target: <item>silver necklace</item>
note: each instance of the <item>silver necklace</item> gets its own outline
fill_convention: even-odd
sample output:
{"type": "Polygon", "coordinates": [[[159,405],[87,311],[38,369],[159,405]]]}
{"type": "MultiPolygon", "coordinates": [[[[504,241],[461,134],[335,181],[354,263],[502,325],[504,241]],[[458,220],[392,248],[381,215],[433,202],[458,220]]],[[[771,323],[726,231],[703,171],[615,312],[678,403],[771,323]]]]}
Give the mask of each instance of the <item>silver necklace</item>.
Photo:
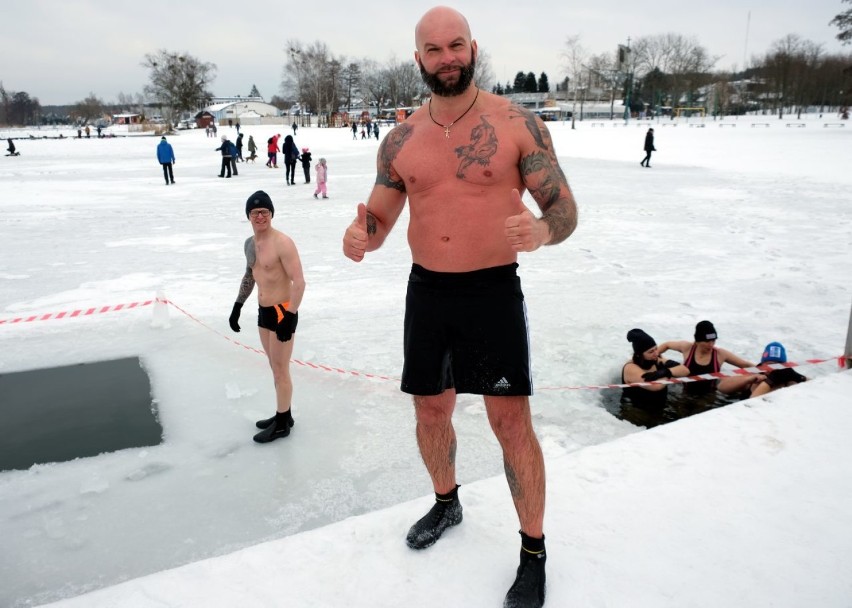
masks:
{"type": "Polygon", "coordinates": [[[435,120],[432,115],[431,108],[431,96],[430,98],[428,108],[430,118],[433,123],[444,129],[445,134],[445,138],[449,138],[450,134],[450,129],[453,125],[464,117],[473,107],[478,99],[479,90],[477,87],[477,91],[474,99],[470,106],[458,117],[447,125],[442,124],[435,120]]]}

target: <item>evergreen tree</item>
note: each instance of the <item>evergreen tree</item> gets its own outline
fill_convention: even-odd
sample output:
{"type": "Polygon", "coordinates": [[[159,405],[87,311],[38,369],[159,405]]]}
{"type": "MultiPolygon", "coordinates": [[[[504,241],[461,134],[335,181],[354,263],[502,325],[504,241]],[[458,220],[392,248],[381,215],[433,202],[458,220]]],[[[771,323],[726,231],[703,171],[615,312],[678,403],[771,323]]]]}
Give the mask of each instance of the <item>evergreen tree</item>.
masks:
{"type": "Polygon", "coordinates": [[[522,72],[519,71],[515,76],[514,83],[512,87],[512,91],[516,93],[523,92],[525,89],[526,75],[522,72]]]}
{"type": "Polygon", "coordinates": [[[533,72],[529,72],[525,77],[521,91],[529,93],[533,93],[537,92],[537,83],[535,75],[533,72]]]}
{"type": "Polygon", "coordinates": [[[547,93],[550,91],[548,79],[546,73],[542,72],[538,81],[538,92],[543,93],[547,93]]]}
{"type": "Polygon", "coordinates": [[[258,97],[262,98],[262,97],[256,85],[253,85],[251,90],[249,94],[249,97],[258,97]]]}

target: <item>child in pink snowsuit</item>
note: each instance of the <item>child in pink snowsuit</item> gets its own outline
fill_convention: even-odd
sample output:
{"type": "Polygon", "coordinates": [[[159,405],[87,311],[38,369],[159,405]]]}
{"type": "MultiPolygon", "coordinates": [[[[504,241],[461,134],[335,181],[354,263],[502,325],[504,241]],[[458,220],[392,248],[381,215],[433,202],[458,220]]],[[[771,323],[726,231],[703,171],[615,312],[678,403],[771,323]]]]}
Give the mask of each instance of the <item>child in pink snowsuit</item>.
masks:
{"type": "Polygon", "coordinates": [[[327,166],[325,158],[320,158],[315,169],[317,186],[314,194],[314,198],[318,198],[318,194],[322,194],[322,199],[328,199],[326,186],[327,176],[327,166]]]}

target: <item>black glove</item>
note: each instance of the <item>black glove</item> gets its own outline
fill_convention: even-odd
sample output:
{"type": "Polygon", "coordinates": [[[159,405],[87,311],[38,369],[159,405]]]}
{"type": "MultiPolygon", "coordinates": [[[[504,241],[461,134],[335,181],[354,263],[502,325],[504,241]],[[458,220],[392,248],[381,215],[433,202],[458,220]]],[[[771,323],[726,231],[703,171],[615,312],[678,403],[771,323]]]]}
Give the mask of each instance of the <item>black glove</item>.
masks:
{"type": "Polygon", "coordinates": [[[654,381],[659,380],[665,378],[672,378],[672,373],[670,369],[666,367],[664,367],[654,371],[648,372],[642,375],[642,379],[646,381],[654,381]]]}
{"type": "Polygon", "coordinates": [[[664,363],[666,368],[671,368],[676,367],[680,365],[680,363],[674,360],[668,360],[664,363]]]}
{"type": "Polygon", "coordinates": [[[276,335],[279,341],[286,342],[290,340],[297,327],[298,319],[298,312],[294,313],[287,311],[285,311],[283,319],[278,324],[276,328],[276,335]]]}
{"type": "Polygon", "coordinates": [[[231,329],[235,332],[240,332],[240,327],[238,322],[243,304],[239,302],[235,302],[229,319],[229,324],[231,329]]]}

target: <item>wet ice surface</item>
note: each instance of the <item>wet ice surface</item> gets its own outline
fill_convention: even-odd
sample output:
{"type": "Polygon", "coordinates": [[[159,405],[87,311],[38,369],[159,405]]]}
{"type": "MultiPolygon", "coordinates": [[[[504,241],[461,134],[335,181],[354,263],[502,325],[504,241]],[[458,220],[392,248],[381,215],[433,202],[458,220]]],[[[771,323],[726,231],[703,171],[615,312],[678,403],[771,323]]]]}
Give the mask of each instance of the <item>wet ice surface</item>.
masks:
{"type": "MultiPolygon", "coordinates": [[[[709,317],[720,332],[719,345],[752,359],[769,340],[783,341],[792,360],[840,355],[849,313],[848,260],[852,230],[847,169],[850,130],[809,128],[715,129],[712,122],[704,129],[658,127],[653,170],[638,167],[645,127],[570,128],[551,124],[555,144],[580,206],[580,228],[566,244],[521,256],[521,274],[529,312],[536,394],[532,409],[547,460],[639,430],[604,410],[599,392],[559,388],[612,382],[629,354],[626,331],[637,325],[659,340],[689,338],[697,321],[709,317]]],[[[152,307],[81,317],[0,327],[0,373],[109,358],[139,356],[149,373],[165,436],[164,444],[0,475],[0,605],[33,605],[312,528],[428,494],[431,488],[415,446],[410,402],[393,382],[295,366],[294,430],[290,438],[259,447],[251,442],[255,420],[271,415],[275,398],[264,356],[239,347],[171,307],[168,327],[152,327],[152,307]]],[[[345,130],[301,129],[296,142],[329,159],[329,201],[314,201],[312,185],[285,186],[282,173],[257,165],[241,165],[239,178],[219,180],[216,142],[192,131],[170,138],[177,157],[175,186],[164,187],[153,138],[19,142],[22,156],[0,163],[1,251],[0,320],[29,312],[48,312],[150,299],[159,290],[212,329],[257,348],[252,297],[244,310],[241,334],[230,334],[226,321],[245,265],[241,245],[250,231],[243,212],[245,198],[257,188],[268,191],[276,204],[275,225],[295,237],[308,280],[294,358],[350,370],[398,376],[401,366],[403,300],[410,259],[405,242],[406,213],[384,247],[357,266],[340,254],[341,235],[374,181],[376,141],[352,141],[345,130]]],[[[456,411],[460,484],[502,474],[502,462],[479,398],[463,396],[456,411]]],[[[260,143],[273,132],[259,127],[246,129],[260,143]]],[[[831,371],[815,366],[804,373],[813,377],[831,371]]]]}

